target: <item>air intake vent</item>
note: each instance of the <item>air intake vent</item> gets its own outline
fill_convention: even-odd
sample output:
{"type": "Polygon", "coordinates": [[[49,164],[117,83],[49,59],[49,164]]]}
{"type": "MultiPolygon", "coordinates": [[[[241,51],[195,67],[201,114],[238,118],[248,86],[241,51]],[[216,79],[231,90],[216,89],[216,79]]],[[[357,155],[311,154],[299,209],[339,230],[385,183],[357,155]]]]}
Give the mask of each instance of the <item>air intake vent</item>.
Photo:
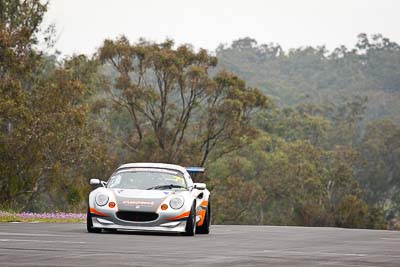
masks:
{"type": "Polygon", "coordinates": [[[144,212],[124,211],[118,211],[116,214],[119,219],[127,221],[143,222],[152,221],[156,220],[158,218],[158,214],[154,213],[144,212]]]}

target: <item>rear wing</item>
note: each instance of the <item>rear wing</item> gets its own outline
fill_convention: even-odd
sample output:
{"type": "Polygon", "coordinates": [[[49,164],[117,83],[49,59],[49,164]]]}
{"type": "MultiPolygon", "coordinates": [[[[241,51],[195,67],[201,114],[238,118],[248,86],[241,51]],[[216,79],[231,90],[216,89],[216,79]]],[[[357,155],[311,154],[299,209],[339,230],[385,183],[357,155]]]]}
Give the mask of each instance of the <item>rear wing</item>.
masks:
{"type": "Polygon", "coordinates": [[[205,172],[205,168],[203,167],[186,167],[187,172],[192,176],[194,174],[199,173],[203,173],[205,172]]]}

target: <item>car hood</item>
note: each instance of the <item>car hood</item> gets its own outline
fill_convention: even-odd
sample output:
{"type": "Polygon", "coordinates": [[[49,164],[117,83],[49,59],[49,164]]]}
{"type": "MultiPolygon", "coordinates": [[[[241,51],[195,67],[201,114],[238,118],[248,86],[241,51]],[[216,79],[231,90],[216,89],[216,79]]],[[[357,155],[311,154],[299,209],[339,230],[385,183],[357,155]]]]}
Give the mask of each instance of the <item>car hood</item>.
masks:
{"type": "Polygon", "coordinates": [[[110,189],[114,193],[119,210],[128,211],[154,212],[156,212],[164,200],[170,195],[175,194],[179,194],[179,192],[168,190],[150,190],[128,189],[110,189]]]}

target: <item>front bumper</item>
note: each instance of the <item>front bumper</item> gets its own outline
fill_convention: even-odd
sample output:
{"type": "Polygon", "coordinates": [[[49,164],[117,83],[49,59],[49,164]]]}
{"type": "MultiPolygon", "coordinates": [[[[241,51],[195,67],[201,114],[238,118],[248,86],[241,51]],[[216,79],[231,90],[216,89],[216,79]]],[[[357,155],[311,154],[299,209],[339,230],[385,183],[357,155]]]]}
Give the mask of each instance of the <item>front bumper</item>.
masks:
{"type": "Polygon", "coordinates": [[[118,210],[116,209],[111,210],[106,208],[101,209],[90,208],[91,215],[92,219],[92,224],[94,228],[115,229],[145,231],[173,232],[185,232],[187,219],[189,215],[189,211],[184,212],[185,209],[177,210],[163,211],[161,212],[159,211],[155,214],[158,214],[157,219],[150,221],[134,221],[121,219],[117,215],[118,210]]]}
{"type": "Polygon", "coordinates": [[[93,217],[92,220],[94,228],[111,229],[130,230],[150,232],[162,232],[181,233],[185,232],[186,225],[186,221],[177,221],[160,223],[158,224],[154,222],[148,223],[139,223],[120,221],[117,222],[109,217],[93,217]]]}

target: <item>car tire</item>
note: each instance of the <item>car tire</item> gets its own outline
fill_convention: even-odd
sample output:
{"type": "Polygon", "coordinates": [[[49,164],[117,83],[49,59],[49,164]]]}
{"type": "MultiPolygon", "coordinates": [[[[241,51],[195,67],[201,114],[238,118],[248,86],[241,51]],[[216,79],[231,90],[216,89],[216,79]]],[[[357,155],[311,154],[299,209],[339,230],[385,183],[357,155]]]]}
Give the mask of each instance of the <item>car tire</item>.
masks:
{"type": "Polygon", "coordinates": [[[194,236],[196,232],[196,211],[195,204],[193,204],[191,209],[190,212],[189,216],[187,219],[186,227],[185,231],[185,235],[188,236],[194,236]]]}
{"type": "Polygon", "coordinates": [[[95,228],[93,227],[92,216],[88,208],[87,215],[87,231],[90,233],[99,233],[103,230],[99,228],[95,228]]]}
{"type": "Polygon", "coordinates": [[[208,205],[206,211],[205,218],[202,226],[198,226],[197,228],[197,232],[195,233],[202,234],[209,234],[210,230],[211,222],[211,203],[209,198],[208,205]]]}

